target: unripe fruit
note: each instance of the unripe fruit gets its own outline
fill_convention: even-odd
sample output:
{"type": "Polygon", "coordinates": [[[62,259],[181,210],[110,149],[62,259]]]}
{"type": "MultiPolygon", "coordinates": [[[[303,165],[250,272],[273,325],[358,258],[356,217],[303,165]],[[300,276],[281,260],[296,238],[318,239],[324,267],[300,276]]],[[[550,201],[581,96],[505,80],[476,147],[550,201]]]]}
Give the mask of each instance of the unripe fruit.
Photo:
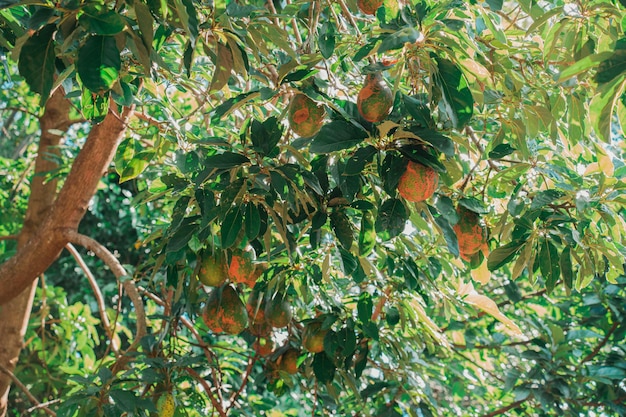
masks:
{"type": "Polygon", "coordinates": [[[218,293],[219,289],[214,290],[210,296],[203,314],[203,319],[209,328],[216,333],[223,332],[230,334],[239,334],[248,327],[248,316],[246,307],[241,300],[234,287],[227,285],[221,289],[221,297],[218,293]]]}
{"type": "Polygon", "coordinates": [[[298,370],[298,363],[297,365],[299,355],[300,355],[299,351],[293,348],[290,348],[282,354],[277,361],[278,369],[287,373],[292,374],[296,374],[298,370]]]}
{"type": "Polygon", "coordinates": [[[391,111],[393,104],[393,96],[392,92],[384,81],[382,77],[381,73],[373,73],[366,76],[364,84],[357,97],[357,107],[359,112],[364,119],[372,123],[379,122],[385,119],[391,111]]]}
{"type": "Polygon", "coordinates": [[[252,288],[256,282],[256,280],[260,274],[256,271],[256,266],[253,261],[255,257],[254,252],[251,251],[235,250],[232,255],[228,271],[228,275],[231,281],[237,283],[243,283],[252,288]]]}
{"type": "Polygon", "coordinates": [[[302,338],[302,344],[304,348],[308,351],[312,353],[318,353],[324,351],[324,339],[327,333],[328,333],[328,329],[322,330],[322,323],[318,322],[313,322],[306,325],[303,331],[302,338]]]}
{"type": "Polygon", "coordinates": [[[283,294],[275,294],[273,298],[267,300],[264,313],[265,313],[265,319],[273,328],[282,328],[287,326],[291,320],[292,316],[291,307],[283,294]]]}
{"type": "Polygon", "coordinates": [[[175,401],[174,396],[168,392],[161,395],[158,400],[157,403],[158,417],[173,417],[175,410],[175,401]]]}
{"type": "Polygon", "coordinates": [[[409,161],[405,171],[400,178],[398,184],[397,189],[400,195],[408,201],[413,202],[419,202],[424,201],[431,197],[437,189],[439,176],[437,172],[433,169],[424,165],[411,161],[409,161]]]}
{"type": "Polygon", "coordinates": [[[228,275],[226,261],[222,251],[217,251],[212,254],[207,252],[201,255],[200,264],[197,277],[204,285],[217,287],[225,283],[228,275]]]}
{"type": "Polygon", "coordinates": [[[481,222],[478,214],[461,206],[457,206],[457,213],[459,217],[459,221],[453,227],[458,240],[460,256],[465,260],[469,261],[473,255],[477,253],[487,241],[487,229],[481,222]]]}

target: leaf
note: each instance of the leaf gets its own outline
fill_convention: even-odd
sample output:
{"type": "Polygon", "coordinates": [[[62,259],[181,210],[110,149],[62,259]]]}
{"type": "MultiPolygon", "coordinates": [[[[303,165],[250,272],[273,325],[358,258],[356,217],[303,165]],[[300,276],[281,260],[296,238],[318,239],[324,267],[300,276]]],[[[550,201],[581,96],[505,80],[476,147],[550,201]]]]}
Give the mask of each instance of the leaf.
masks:
{"type": "Polygon", "coordinates": [[[147,49],[149,53],[152,49],[152,46],[154,38],[154,29],[153,31],[154,20],[150,11],[149,7],[143,2],[138,1],[133,3],[133,7],[134,7],[136,18],[144,45],[147,49]]]}
{"type": "Polygon", "coordinates": [[[341,120],[335,120],[323,126],[313,140],[310,146],[310,151],[314,153],[322,154],[351,148],[359,144],[368,136],[367,132],[351,123],[341,120]]]}
{"type": "Polygon", "coordinates": [[[427,104],[418,99],[414,97],[402,94],[404,105],[404,107],[409,114],[420,126],[425,128],[433,125],[433,122],[431,114],[427,104]]]}
{"type": "Polygon", "coordinates": [[[223,248],[228,248],[234,245],[237,239],[237,237],[243,226],[243,216],[244,210],[243,206],[234,206],[229,209],[223,221],[221,227],[221,243],[223,248]]]}
{"type": "Polygon", "coordinates": [[[321,55],[326,59],[330,58],[334,52],[335,44],[335,29],[334,25],[331,20],[327,20],[322,26],[320,30],[318,40],[318,44],[320,51],[321,55]]]}
{"type": "Polygon", "coordinates": [[[548,238],[542,240],[539,250],[539,264],[540,270],[544,278],[547,291],[551,293],[560,277],[560,260],[557,248],[548,238]]]}
{"type": "Polygon", "coordinates": [[[240,166],[244,164],[250,163],[250,160],[245,156],[238,153],[228,152],[224,152],[224,153],[212,155],[205,158],[204,163],[205,168],[229,169],[234,168],[240,166]]]}
{"type": "Polygon", "coordinates": [[[362,323],[366,323],[371,321],[373,310],[373,303],[372,298],[370,294],[366,292],[361,294],[357,303],[357,315],[359,319],[362,323]]]}
{"type": "Polygon", "coordinates": [[[457,236],[450,224],[445,217],[441,216],[435,217],[435,221],[443,233],[444,238],[447,244],[447,247],[451,254],[458,258],[459,254],[459,249],[457,236]]]}
{"type": "Polygon", "coordinates": [[[611,56],[600,63],[595,77],[595,81],[600,84],[609,82],[619,75],[626,73],[626,50],[618,49],[611,56]]]}
{"type": "Polygon", "coordinates": [[[373,158],[377,153],[377,149],[373,145],[369,145],[362,148],[357,149],[354,153],[349,159],[346,163],[343,174],[348,176],[353,175],[359,175],[363,170],[367,163],[371,162],[373,158]]]}
{"type": "Polygon", "coordinates": [[[409,218],[409,214],[401,200],[393,198],[387,200],[380,206],[376,220],[375,227],[376,233],[385,241],[389,240],[403,232],[406,222],[409,218]]]}
{"type": "MultiPolygon", "coordinates": [[[[197,38],[199,33],[198,28],[198,21],[197,12],[192,0],[174,0],[176,11],[185,30],[188,34],[190,38],[191,44],[195,46],[197,38]]],[[[168,9],[167,5],[164,9],[168,9]]]]}
{"type": "Polygon", "coordinates": [[[312,365],[315,376],[320,383],[324,384],[332,382],[334,378],[336,368],[332,360],[327,356],[325,352],[322,352],[315,354],[312,365]]]}
{"type": "Polygon", "coordinates": [[[120,52],[117,47],[114,37],[104,36],[91,36],[80,48],[78,54],[77,71],[84,86],[92,92],[97,93],[110,90],[113,85],[118,79],[121,66],[120,52]]]}
{"type": "Polygon", "coordinates": [[[609,50],[601,53],[589,55],[581,59],[573,64],[568,66],[560,72],[558,82],[561,83],[585,71],[587,71],[595,67],[608,58],[613,54],[609,50]]]}
{"type": "Polygon", "coordinates": [[[120,183],[133,179],[139,176],[145,169],[149,164],[154,156],[154,151],[144,151],[138,153],[133,156],[133,158],[124,165],[122,172],[120,175],[120,183]]]}
{"type": "Polygon", "coordinates": [[[478,267],[479,268],[472,269],[471,272],[472,279],[479,282],[484,285],[488,283],[491,277],[491,274],[487,266],[486,258],[484,259],[478,267]]]}
{"type": "Polygon", "coordinates": [[[250,240],[254,240],[259,234],[261,227],[261,217],[257,206],[254,202],[250,202],[246,204],[245,211],[245,227],[246,237],[250,240]]]}
{"type": "Polygon", "coordinates": [[[18,64],[19,73],[25,80],[28,84],[31,90],[41,95],[40,104],[43,107],[49,96],[52,88],[55,69],[54,61],[56,57],[53,36],[56,29],[56,25],[47,25],[28,39],[23,45],[20,52],[18,64]]]}
{"type": "Polygon", "coordinates": [[[589,104],[589,115],[594,130],[597,136],[606,143],[611,143],[611,122],[617,100],[624,90],[625,77],[617,77],[610,82],[602,85],[597,91],[596,95],[589,104]]]}
{"type": "Polygon", "coordinates": [[[554,202],[556,200],[562,197],[564,194],[563,192],[556,190],[545,190],[536,194],[531,204],[530,209],[535,210],[543,207],[554,202]]]}
{"type": "Polygon", "coordinates": [[[87,31],[97,35],[110,36],[115,35],[125,30],[126,24],[122,16],[113,10],[105,10],[103,13],[99,6],[89,6],[84,8],[82,13],[79,19],[79,23],[87,29],[87,31]]]}
{"type": "Polygon", "coordinates": [[[498,269],[507,263],[511,261],[526,242],[514,241],[492,251],[489,255],[488,259],[487,266],[490,271],[494,271],[498,269]]]}
{"type": "Polygon", "coordinates": [[[282,137],[283,127],[274,115],[261,123],[256,119],[252,121],[251,128],[251,140],[253,145],[253,149],[261,155],[264,156],[270,155],[282,137]]]}
{"type": "Polygon", "coordinates": [[[503,144],[505,143],[497,145],[492,151],[490,151],[488,155],[490,159],[494,159],[495,160],[503,158],[511,154],[517,150],[509,144],[503,144]]]}
{"type": "Polygon", "coordinates": [[[472,198],[461,198],[458,202],[459,205],[475,213],[482,214],[487,214],[488,210],[481,201],[475,198],[471,197],[472,198]]]}
{"type": "Polygon", "coordinates": [[[364,211],[362,216],[359,233],[358,241],[359,255],[364,256],[368,256],[375,246],[376,242],[376,238],[375,225],[372,213],[369,211],[364,211]]]}
{"type": "Polygon", "coordinates": [[[487,296],[479,294],[473,291],[465,296],[464,301],[469,304],[474,306],[485,312],[498,320],[506,326],[506,327],[512,334],[519,335],[523,334],[520,328],[512,321],[501,313],[496,303],[487,296]]]}
{"type": "Polygon", "coordinates": [[[394,33],[383,38],[383,40],[377,49],[377,53],[381,54],[387,51],[392,50],[399,49],[404,47],[405,43],[415,43],[419,39],[423,37],[421,33],[413,27],[406,27],[394,33]]]}
{"type": "Polygon", "coordinates": [[[217,46],[217,53],[214,71],[209,91],[211,92],[215,92],[220,90],[227,84],[232,72],[234,64],[233,56],[231,50],[225,45],[218,41],[217,46]]]}
{"type": "Polygon", "coordinates": [[[447,105],[446,112],[452,122],[453,127],[457,129],[461,129],[468,123],[472,116],[474,101],[467,80],[461,70],[452,62],[446,59],[436,57],[435,60],[438,65],[438,70],[435,75],[435,79],[443,94],[443,98],[447,105]]]}
{"type": "Polygon", "coordinates": [[[435,149],[449,157],[454,156],[455,152],[454,142],[448,137],[436,131],[431,129],[426,129],[414,128],[410,131],[421,139],[426,142],[430,143],[435,149]]]}
{"type": "Polygon", "coordinates": [[[561,269],[561,273],[565,286],[570,289],[573,288],[573,280],[574,276],[573,267],[570,254],[571,250],[570,246],[565,246],[562,252],[559,260],[559,264],[561,269]]]}

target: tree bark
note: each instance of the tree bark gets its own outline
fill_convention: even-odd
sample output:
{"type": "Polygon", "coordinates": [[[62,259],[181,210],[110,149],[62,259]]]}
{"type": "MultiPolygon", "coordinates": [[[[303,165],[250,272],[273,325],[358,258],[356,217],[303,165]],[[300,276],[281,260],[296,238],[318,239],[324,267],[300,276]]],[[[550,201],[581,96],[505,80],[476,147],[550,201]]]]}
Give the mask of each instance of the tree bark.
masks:
{"type": "MultiPolygon", "coordinates": [[[[118,145],[125,133],[129,116],[133,108],[124,108],[123,114],[118,114],[111,108],[102,123],[93,126],[82,149],[76,158],[62,188],[56,197],[56,182],[45,183],[43,175],[35,176],[25,224],[19,237],[17,254],[0,266],[0,334],[5,338],[0,346],[0,363],[13,371],[22,346],[24,331],[30,312],[35,281],[55,260],[67,242],[62,230],[69,229],[76,230],[87,209],[89,201],[96,192],[99,181],[110,165],[118,145]],[[40,185],[35,188],[35,183],[40,181],[40,185]]],[[[69,126],[69,104],[58,90],[47,103],[44,113],[40,120],[42,131],[36,174],[46,172],[55,166],[45,155],[52,143],[59,144],[58,130],[66,130],[69,126]],[[55,98],[60,93],[61,98],[55,98]]],[[[0,417],[5,417],[10,380],[0,374],[0,417]]]]}
{"type": "MultiPolygon", "coordinates": [[[[35,173],[31,182],[31,192],[22,230],[18,238],[18,251],[22,250],[28,240],[34,236],[35,232],[53,203],[57,192],[57,183],[56,178],[45,182],[45,175],[57,167],[54,157],[59,154],[58,147],[63,137],[58,133],[64,133],[70,126],[69,112],[71,104],[65,99],[63,90],[59,89],[49,98],[43,114],[39,120],[41,132],[38,152],[35,165],[35,173]]],[[[5,304],[0,305],[0,334],[3,338],[0,348],[0,363],[11,372],[13,372],[21,350],[25,333],[29,319],[36,286],[36,280],[30,283],[19,295],[5,304]]],[[[11,378],[6,373],[0,373],[0,416],[6,415],[11,378]]]]}

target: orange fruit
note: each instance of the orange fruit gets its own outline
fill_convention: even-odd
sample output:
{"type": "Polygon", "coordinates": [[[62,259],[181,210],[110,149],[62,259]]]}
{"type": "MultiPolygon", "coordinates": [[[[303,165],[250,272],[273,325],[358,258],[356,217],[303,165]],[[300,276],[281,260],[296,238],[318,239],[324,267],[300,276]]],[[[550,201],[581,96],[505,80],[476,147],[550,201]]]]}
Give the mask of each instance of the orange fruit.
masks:
{"type": "Polygon", "coordinates": [[[262,305],[259,301],[259,294],[257,291],[253,291],[249,297],[246,306],[250,322],[249,331],[256,336],[268,336],[271,331],[271,327],[265,318],[265,311],[262,305]]]}
{"type": "Polygon", "coordinates": [[[221,296],[219,293],[221,289],[214,289],[210,296],[203,314],[203,318],[208,327],[216,333],[223,332],[230,334],[239,334],[248,327],[248,316],[246,307],[241,300],[235,288],[230,285],[225,285],[221,290],[221,296]]]}
{"type": "Polygon", "coordinates": [[[286,372],[290,374],[296,374],[298,370],[298,364],[297,364],[300,353],[297,349],[289,348],[277,359],[278,370],[286,372]]]}
{"type": "Polygon", "coordinates": [[[324,339],[327,333],[328,333],[328,329],[322,330],[322,322],[311,322],[305,326],[302,336],[302,344],[304,348],[308,351],[312,353],[318,353],[324,351],[324,339]]]}
{"type": "Polygon", "coordinates": [[[481,222],[478,214],[461,206],[457,206],[457,213],[459,217],[459,221],[453,227],[458,240],[460,256],[465,260],[469,261],[473,255],[477,253],[487,242],[487,229],[481,222]]]}
{"type": "Polygon", "coordinates": [[[383,0],[358,0],[357,3],[358,8],[365,14],[374,15],[379,7],[383,4],[383,0]]]}
{"type": "Polygon", "coordinates": [[[392,92],[383,79],[381,73],[373,73],[367,75],[363,86],[359,92],[357,99],[357,107],[359,112],[364,119],[372,123],[379,122],[385,119],[391,111],[393,104],[393,96],[392,92]]]}
{"type": "Polygon", "coordinates": [[[257,353],[261,356],[267,356],[272,353],[274,348],[274,344],[271,338],[265,337],[260,337],[254,342],[253,347],[257,353]]]}
{"type": "Polygon", "coordinates": [[[208,286],[214,286],[216,287],[224,284],[227,278],[227,270],[226,261],[222,251],[216,250],[214,253],[206,252],[200,255],[200,266],[198,270],[197,276],[201,283],[208,286]]]}
{"type": "Polygon", "coordinates": [[[288,118],[289,124],[292,130],[301,137],[309,137],[314,135],[318,132],[322,125],[325,114],[324,107],[319,105],[305,94],[299,93],[292,97],[289,105],[288,118]]]}
{"type": "Polygon", "coordinates": [[[255,256],[253,251],[246,251],[237,249],[233,252],[228,270],[228,275],[232,282],[241,283],[253,288],[259,275],[261,274],[257,274],[256,266],[254,263],[255,256]]]}
{"type": "Polygon", "coordinates": [[[437,189],[439,177],[438,173],[433,169],[424,165],[411,161],[409,161],[405,171],[400,178],[397,187],[399,194],[408,201],[413,202],[417,202],[424,201],[431,197],[437,189]]]}

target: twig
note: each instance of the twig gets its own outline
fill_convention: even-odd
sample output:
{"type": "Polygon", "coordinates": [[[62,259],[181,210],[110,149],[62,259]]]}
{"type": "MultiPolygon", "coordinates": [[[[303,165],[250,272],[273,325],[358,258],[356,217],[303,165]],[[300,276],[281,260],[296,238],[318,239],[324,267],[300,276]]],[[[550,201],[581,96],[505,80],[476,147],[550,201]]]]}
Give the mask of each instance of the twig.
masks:
{"type": "Polygon", "coordinates": [[[16,240],[18,239],[18,235],[8,235],[6,236],[0,236],[0,241],[9,240],[16,240]]]}
{"type": "Polygon", "coordinates": [[[576,368],[580,369],[584,363],[591,361],[595,356],[597,356],[600,351],[607,343],[612,334],[616,331],[619,325],[619,321],[615,320],[612,326],[608,331],[605,336],[600,342],[593,350],[593,351],[580,361],[576,368]]]}
{"type": "Polygon", "coordinates": [[[229,399],[230,408],[234,404],[236,400],[242,392],[246,385],[254,365],[258,358],[258,354],[256,354],[250,358],[242,379],[242,383],[237,391],[233,393],[229,399]]]}
{"type": "Polygon", "coordinates": [[[529,399],[530,399],[530,396],[522,400],[519,400],[499,409],[496,410],[482,416],[480,417],[492,417],[503,414],[512,409],[516,407],[517,407],[525,402],[529,399]]]}
{"type": "Polygon", "coordinates": [[[48,408],[45,404],[42,404],[16,376],[8,369],[4,365],[0,364],[0,372],[2,372],[9,376],[15,385],[21,389],[31,402],[35,404],[38,408],[42,408],[46,413],[52,416],[56,417],[56,413],[48,408]]]}
{"type": "Polygon", "coordinates": [[[204,378],[191,368],[188,367],[184,369],[195,379],[200,383],[207,394],[208,395],[213,406],[220,416],[225,417],[227,416],[226,412],[223,409],[220,404],[215,397],[210,387],[204,378]]]}
{"type": "Polygon", "coordinates": [[[96,280],[89,268],[80,254],[72,244],[68,242],[66,248],[71,254],[85,274],[94,294],[100,314],[103,326],[108,337],[111,343],[111,347],[117,356],[119,356],[119,347],[114,338],[114,336],[108,316],[106,312],[106,306],[104,301],[104,297],[96,280]]]}
{"type": "MultiPolygon", "coordinates": [[[[68,241],[82,246],[91,251],[107,265],[118,279],[126,276],[127,272],[116,257],[106,248],[94,239],[67,228],[64,232],[64,236],[68,241]]],[[[145,311],[143,303],[133,281],[129,279],[122,280],[122,285],[128,296],[133,304],[137,318],[137,327],[134,341],[131,344],[127,351],[133,350],[139,345],[140,341],[147,333],[147,329],[145,311]]]]}

